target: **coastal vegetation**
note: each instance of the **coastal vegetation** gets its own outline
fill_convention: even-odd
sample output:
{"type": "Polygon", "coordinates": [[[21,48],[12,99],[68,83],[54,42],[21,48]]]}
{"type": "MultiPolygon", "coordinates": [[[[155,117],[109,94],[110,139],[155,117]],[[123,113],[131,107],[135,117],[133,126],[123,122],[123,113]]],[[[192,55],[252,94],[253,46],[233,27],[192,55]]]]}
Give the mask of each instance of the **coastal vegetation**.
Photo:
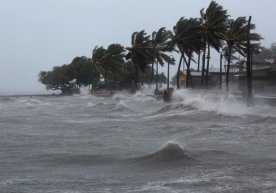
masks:
{"type": "MultiPolygon", "coordinates": [[[[190,18],[182,17],[177,21],[172,30],[162,27],[150,35],[143,30],[135,32],[131,35],[131,41],[130,46],[125,47],[119,44],[111,44],[105,48],[102,46],[95,46],[92,52],[91,58],[83,56],[74,58],[70,64],[65,64],[61,66],[56,66],[50,71],[41,71],[39,74],[39,80],[42,84],[46,85],[46,89],[55,90],[61,90],[63,94],[71,94],[78,91],[81,86],[90,86],[92,92],[99,89],[110,90],[120,90],[124,89],[133,93],[140,89],[143,84],[151,84],[154,80],[156,85],[155,93],[159,92],[159,83],[167,83],[169,89],[169,80],[163,73],[159,74],[159,66],[168,65],[168,72],[171,65],[175,63],[175,59],[172,55],[179,54],[180,58],[178,63],[176,79],[177,89],[180,89],[179,79],[181,66],[185,64],[186,70],[186,88],[193,88],[193,82],[191,74],[191,63],[197,63],[197,64],[198,72],[201,64],[201,88],[209,88],[209,73],[211,49],[221,54],[221,57],[227,58],[226,89],[229,90],[229,74],[231,59],[236,52],[246,59],[251,58],[247,65],[251,66],[252,56],[257,53],[261,48],[259,41],[263,38],[258,34],[251,31],[255,29],[255,25],[250,23],[246,17],[231,18],[226,9],[225,9],[215,1],[211,1],[207,9],[201,9],[199,13],[199,18],[190,18]],[[194,59],[198,58],[197,62],[194,59]]],[[[246,70],[252,70],[252,66],[246,70]]]]}

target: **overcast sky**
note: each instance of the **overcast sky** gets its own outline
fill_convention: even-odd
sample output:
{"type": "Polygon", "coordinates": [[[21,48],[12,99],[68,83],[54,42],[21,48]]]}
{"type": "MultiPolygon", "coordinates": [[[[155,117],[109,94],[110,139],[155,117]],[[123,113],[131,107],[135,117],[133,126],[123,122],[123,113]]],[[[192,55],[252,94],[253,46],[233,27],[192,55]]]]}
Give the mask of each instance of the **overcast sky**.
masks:
{"type": "MultiPolygon", "coordinates": [[[[1,26],[0,33],[0,94],[8,94],[45,93],[45,87],[37,81],[39,72],[43,70],[51,70],[53,66],[61,65],[70,63],[73,58],[77,56],[84,56],[91,57],[92,48],[97,45],[102,45],[106,46],[112,43],[119,43],[125,46],[130,46],[131,34],[135,31],[139,31],[144,29],[150,34],[163,26],[171,30],[180,17],[199,17],[199,12],[201,8],[206,8],[209,4],[211,0],[0,0],[0,22],[1,26]]],[[[263,46],[270,47],[271,43],[276,41],[275,11],[276,7],[276,0],[216,0],[227,10],[233,19],[239,16],[252,16],[252,22],[256,24],[256,32],[260,33],[264,38],[262,42],[263,46]]],[[[213,58],[213,63],[218,60],[213,58]]]]}

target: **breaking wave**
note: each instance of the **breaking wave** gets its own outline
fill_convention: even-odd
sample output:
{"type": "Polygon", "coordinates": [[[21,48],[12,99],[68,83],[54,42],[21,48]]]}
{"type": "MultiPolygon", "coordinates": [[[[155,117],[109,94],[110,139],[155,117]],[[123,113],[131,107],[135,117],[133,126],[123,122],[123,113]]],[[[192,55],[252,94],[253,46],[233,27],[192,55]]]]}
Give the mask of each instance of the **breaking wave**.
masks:
{"type": "Polygon", "coordinates": [[[198,109],[197,105],[196,103],[192,104],[187,104],[180,102],[182,103],[172,103],[165,106],[153,112],[151,112],[147,117],[146,115],[146,119],[151,119],[168,117],[179,116],[187,115],[189,113],[193,112],[198,109]]]}
{"type": "Polygon", "coordinates": [[[195,104],[191,104],[177,103],[173,103],[175,104],[170,104],[164,107],[163,107],[153,114],[158,114],[172,112],[173,112],[190,111],[195,110],[197,109],[197,105],[195,104]]]}
{"type": "Polygon", "coordinates": [[[113,104],[115,103],[109,103],[101,102],[94,104],[96,103],[88,102],[86,106],[88,108],[95,108],[99,110],[100,109],[104,110],[124,112],[125,111],[131,111],[131,110],[128,106],[126,102],[123,100],[118,101],[120,102],[113,104]]]}
{"type": "Polygon", "coordinates": [[[120,100],[120,102],[116,104],[113,108],[113,110],[120,111],[125,111],[130,110],[127,105],[125,101],[124,100],[120,100]]]}
{"type": "Polygon", "coordinates": [[[178,102],[189,106],[193,106],[197,108],[201,111],[211,111],[220,114],[228,116],[240,116],[247,115],[270,116],[276,116],[276,108],[266,105],[260,105],[256,104],[255,106],[249,107],[233,95],[224,93],[220,93],[217,91],[208,92],[204,90],[204,91],[181,90],[174,91],[173,99],[178,102]]]}
{"type": "Polygon", "coordinates": [[[143,92],[137,92],[132,96],[132,100],[142,102],[152,102],[157,100],[150,94],[143,92]]]}
{"type": "Polygon", "coordinates": [[[94,107],[103,107],[112,105],[113,104],[109,104],[104,102],[100,102],[96,104],[93,104],[94,107]]]}
{"type": "Polygon", "coordinates": [[[113,95],[112,98],[113,99],[119,100],[124,99],[128,99],[132,96],[130,94],[122,93],[117,93],[113,95]]]}
{"type": "Polygon", "coordinates": [[[194,158],[193,158],[192,154],[187,151],[186,151],[179,145],[175,143],[168,143],[158,151],[154,153],[144,156],[131,159],[135,162],[141,163],[144,164],[162,164],[175,163],[177,162],[181,164],[192,164],[197,162],[200,161],[194,158]]]}
{"type": "Polygon", "coordinates": [[[97,104],[91,103],[93,102],[88,102],[86,106],[87,107],[93,107],[97,104]]]}
{"type": "Polygon", "coordinates": [[[44,102],[41,101],[37,99],[30,98],[28,99],[22,99],[17,101],[18,104],[21,105],[34,106],[41,105],[39,106],[46,105],[50,105],[50,103],[44,102]]]}

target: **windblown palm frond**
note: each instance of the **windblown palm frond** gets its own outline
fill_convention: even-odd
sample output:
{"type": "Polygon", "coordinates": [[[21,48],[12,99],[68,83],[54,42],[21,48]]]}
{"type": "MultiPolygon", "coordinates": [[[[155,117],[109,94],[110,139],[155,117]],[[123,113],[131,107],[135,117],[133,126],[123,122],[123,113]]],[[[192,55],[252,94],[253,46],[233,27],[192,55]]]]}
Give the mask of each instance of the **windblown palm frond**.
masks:
{"type": "Polygon", "coordinates": [[[138,66],[141,70],[142,71],[144,71],[147,65],[151,63],[152,63],[153,59],[152,54],[150,47],[151,42],[150,41],[150,36],[146,34],[144,30],[143,30],[139,32],[134,32],[131,37],[131,41],[132,47],[127,47],[128,52],[126,56],[126,59],[130,59],[134,65],[138,66]]]}
{"type": "Polygon", "coordinates": [[[196,52],[197,52],[202,49],[203,45],[204,45],[202,41],[202,28],[198,19],[194,18],[187,19],[183,17],[181,18],[180,18],[176,25],[174,27],[174,33],[173,42],[177,45],[181,52],[183,52],[188,55],[190,51],[189,50],[191,49],[196,52]]]}
{"type": "Polygon", "coordinates": [[[124,51],[125,53],[124,47],[119,44],[110,44],[107,49],[106,49],[101,46],[102,47],[97,47],[97,46],[93,49],[92,56],[93,65],[95,69],[99,69],[101,70],[101,74],[104,74],[105,84],[106,88],[107,86],[107,75],[110,70],[112,73],[116,73],[118,74],[122,72],[122,69],[125,62],[124,59],[125,56],[124,51]]]}
{"type": "Polygon", "coordinates": [[[190,79],[190,64],[192,60],[193,62],[193,54],[194,52],[199,53],[204,47],[205,43],[203,40],[202,26],[199,20],[195,18],[192,18],[188,19],[183,17],[179,19],[179,20],[174,27],[174,35],[172,39],[172,42],[177,45],[178,48],[181,53],[181,57],[179,62],[177,74],[177,86],[178,90],[180,88],[179,81],[180,69],[182,61],[183,59],[185,62],[187,67],[187,82],[191,83],[188,79],[190,79]],[[188,60],[186,58],[187,56],[188,60]]]}
{"type": "Polygon", "coordinates": [[[119,74],[122,70],[123,65],[125,61],[124,62],[125,53],[124,55],[125,50],[123,46],[119,44],[110,44],[106,50],[105,54],[103,58],[103,65],[107,68],[113,72],[118,72],[119,74]]]}
{"type": "Polygon", "coordinates": [[[205,40],[214,48],[218,51],[222,45],[221,38],[222,40],[221,34],[225,33],[229,24],[228,19],[229,15],[227,14],[227,10],[224,10],[222,6],[218,4],[214,1],[211,1],[208,8],[207,7],[206,12],[203,8],[200,12],[201,17],[200,20],[201,24],[203,28],[203,31],[205,35],[205,40]]]}
{"type": "Polygon", "coordinates": [[[100,47],[96,46],[95,46],[92,52],[92,67],[95,73],[96,72],[100,74],[103,73],[104,70],[102,65],[104,54],[105,56],[106,49],[101,46],[100,47]]]}
{"type": "MultiPolygon", "coordinates": [[[[247,42],[248,26],[248,22],[246,18],[244,17],[239,17],[235,20],[231,20],[230,19],[229,24],[230,22],[228,30],[225,33],[221,34],[223,39],[226,41],[228,49],[228,61],[227,68],[226,81],[226,85],[227,91],[229,88],[229,72],[231,60],[232,52],[236,51],[243,56],[247,56],[247,42]]],[[[259,40],[262,39],[260,35],[256,33],[250,33],[249,40],[250,38],[251,44],[250,44],[252,52],[254,52],[260,48],[259,40]]],[[[255,30],[255,25],[251,24],[250,24],[249,28],[253,30],[254,28],[255,30]]]]}
{"type": "MultiPolygon", "coordinates": [[[[241,54],[242,56],[246,56],[247,36],[247,21],[245,17],[239,17],[235,20],[229,20],[230,24],[228,29],[225,33],[221,34],[221,37],[226,41],[227,45],[227,46],[241,54]]],[[[259,34],[255,33],[251,33],[250,36],[251,45],[252,49],[259,47],[259,42],[262,38],[259,34]]],[[[255,29],[255,25],[251,23],[250,27],[251,31],[255,29]]]]}
{"type": "Polygon", "coordinates": [[[165,53],[168,52],[174,51],[174,46],[175,45],[171,44],[172,35],[173,35],[171,31],[165,29],[167,28],[163,27],[156,32],[155,30],[152,34],[151,47],[152,48],[151,53],[153,54],[153,58],[157,60],[159,64],[164,65],[164,62],[168,62],[168,61],[170,57],[165,53]]]}

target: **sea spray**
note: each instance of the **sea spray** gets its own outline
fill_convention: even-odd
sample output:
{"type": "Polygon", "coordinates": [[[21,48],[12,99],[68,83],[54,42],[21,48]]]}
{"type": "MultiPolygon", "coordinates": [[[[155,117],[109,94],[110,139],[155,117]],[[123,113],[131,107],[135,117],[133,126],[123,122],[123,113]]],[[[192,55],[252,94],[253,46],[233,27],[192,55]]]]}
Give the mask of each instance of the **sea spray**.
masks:
{"type": "Polygon", "coordinates": [[[257,105],[249,107],[244,103],[236,98],[234,95],[225,93],[217,93],[216,91],[196,90],[196,91],[185,89],[183,90],[179,90],[174,93],[174,100],[180,103],[188,105],[192,105],[196,106],[199,110],[204,111],[211,111],[218,114],[233,116],[253,115],[276,116],[276,107],[271,107],[269,112],[267,112],[268,106],[266,105],[257,105]]]}
{"type": "Polygon", "coordinates": [[[119,103],[118,103],[115,105],[114,110],[129,110],[129,109],[125,101],[124,100],[120,100],[119,103]]]}

